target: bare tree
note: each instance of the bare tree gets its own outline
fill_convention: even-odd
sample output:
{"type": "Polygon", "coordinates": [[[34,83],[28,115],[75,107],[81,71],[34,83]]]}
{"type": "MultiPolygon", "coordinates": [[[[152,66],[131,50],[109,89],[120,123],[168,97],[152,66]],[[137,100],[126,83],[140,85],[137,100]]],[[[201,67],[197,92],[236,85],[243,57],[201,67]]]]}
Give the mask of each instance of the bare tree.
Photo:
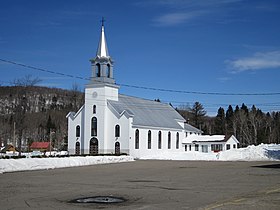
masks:
{"type": "Polygon", "coordinates": [[[23,78],[15,79],[13,82],[14,85],[17,86],[23,86],[25,87],[30,86],[34,86],[38,84],[38,83],[42,81],[42,80],[37,77],[32,78],[34,77],[31,75],[25,75],[23,78]]]}

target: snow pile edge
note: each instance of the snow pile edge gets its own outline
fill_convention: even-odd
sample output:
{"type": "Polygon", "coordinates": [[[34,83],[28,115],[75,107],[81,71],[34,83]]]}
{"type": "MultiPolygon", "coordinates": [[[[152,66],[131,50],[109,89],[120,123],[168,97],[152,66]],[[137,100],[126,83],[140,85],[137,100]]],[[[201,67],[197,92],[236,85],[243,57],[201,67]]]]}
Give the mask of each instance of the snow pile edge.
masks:
{"type": "Polygon", "coordinates": [[[100,164],[116,163],[134,161],[133,157],[129,156],[87,156],[85,157],[76,157],[54,158],[33,158],[11,159],[0,159],[0,173],[9,172],[21,171],[38,170],[48,169],[61,168],[69,167],[84,166],[100,164]]]}

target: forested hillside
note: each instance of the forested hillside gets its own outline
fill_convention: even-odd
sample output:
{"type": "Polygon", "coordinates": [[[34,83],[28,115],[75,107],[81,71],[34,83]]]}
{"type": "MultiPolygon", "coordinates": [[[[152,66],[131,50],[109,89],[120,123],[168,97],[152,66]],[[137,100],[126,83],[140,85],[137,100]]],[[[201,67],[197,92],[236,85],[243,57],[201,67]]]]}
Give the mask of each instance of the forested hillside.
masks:
{"type": "Polygon", "coordinates": [[[221,106],[217,111],[217,115],[213,117],[206,116],[206,112],[203,107],[203,105],[197,102],[191,107],[179,107],[177,110],[189,123],[198,128],[204,131],[204,134],[216,134],[235,135],[240,142],[240,146],[242,147],[254,144],[255,145],[262,143],[280,143],[280,112],[270,112],[265,113],[253,105],[250,109],[244,104],[241,105],[241,107],[237,106],[233,109],[233,108],[230,104],[226,111],[221,106]]]}
{"type": "Polygon", "coordinates": [[[81,107],[84,102],[84,94],[77,90],[64,90],[60,89],[35,86],[6,86],[0,88],[0,141],[4,143],[15,143],[23,148],[23,150],[27,150],[32,141],[48,141],[51,137],[54,147],[60,148],[67,146],[64,144],[67,137],[67,121],[66,116],[69,111],[76,111],[81,107]]]}

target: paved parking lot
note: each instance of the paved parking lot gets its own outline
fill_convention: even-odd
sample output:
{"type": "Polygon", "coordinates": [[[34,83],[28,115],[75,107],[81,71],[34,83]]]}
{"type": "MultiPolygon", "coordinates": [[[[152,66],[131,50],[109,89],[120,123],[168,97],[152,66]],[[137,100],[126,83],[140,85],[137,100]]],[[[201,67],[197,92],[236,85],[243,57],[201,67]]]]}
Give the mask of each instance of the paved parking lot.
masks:
{"type": "Polygon", "coordinates": [[[74,209],[209,209],[280,209],[280,162],[214,162],[192,161],[160,161],[150,160],[148,161],[141,161],[113,164],[50,170],[22,172],[0,174],[0,209],[65,209],[69,210],[74,209]],[[115,196],[124,198],[127,202],[116,204],[85,204],[69,203],[73,199],[91,196],[115,196]]]}

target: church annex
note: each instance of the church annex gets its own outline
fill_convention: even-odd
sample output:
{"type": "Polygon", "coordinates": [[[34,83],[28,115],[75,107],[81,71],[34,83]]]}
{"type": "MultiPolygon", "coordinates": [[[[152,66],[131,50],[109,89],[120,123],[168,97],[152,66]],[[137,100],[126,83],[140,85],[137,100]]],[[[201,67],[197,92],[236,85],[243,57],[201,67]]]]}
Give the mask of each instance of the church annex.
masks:
{"type": "Polygon", "coordinates": [[[118,154],[125,153],[137,158],[143,157],[146,155],[167,151],[172,152],[185,151],[185,146],[183,140],[188,134],[200,135],[202,132],[198,129],[186,123],[183,117],[170,105],[150,100],[119,94],[119,86],[115,84],[113,65],[113,61],[109,54],[105,36],[104,27],[103,22],[101,28],[101,33],[97,51],[95,58],[91,59],[91,79],[85,88],[85,103],[76,113],[72,112],[68,113],[68,150],[70,154],[90,154],[94,155],[99,154],[118,154]]]}

